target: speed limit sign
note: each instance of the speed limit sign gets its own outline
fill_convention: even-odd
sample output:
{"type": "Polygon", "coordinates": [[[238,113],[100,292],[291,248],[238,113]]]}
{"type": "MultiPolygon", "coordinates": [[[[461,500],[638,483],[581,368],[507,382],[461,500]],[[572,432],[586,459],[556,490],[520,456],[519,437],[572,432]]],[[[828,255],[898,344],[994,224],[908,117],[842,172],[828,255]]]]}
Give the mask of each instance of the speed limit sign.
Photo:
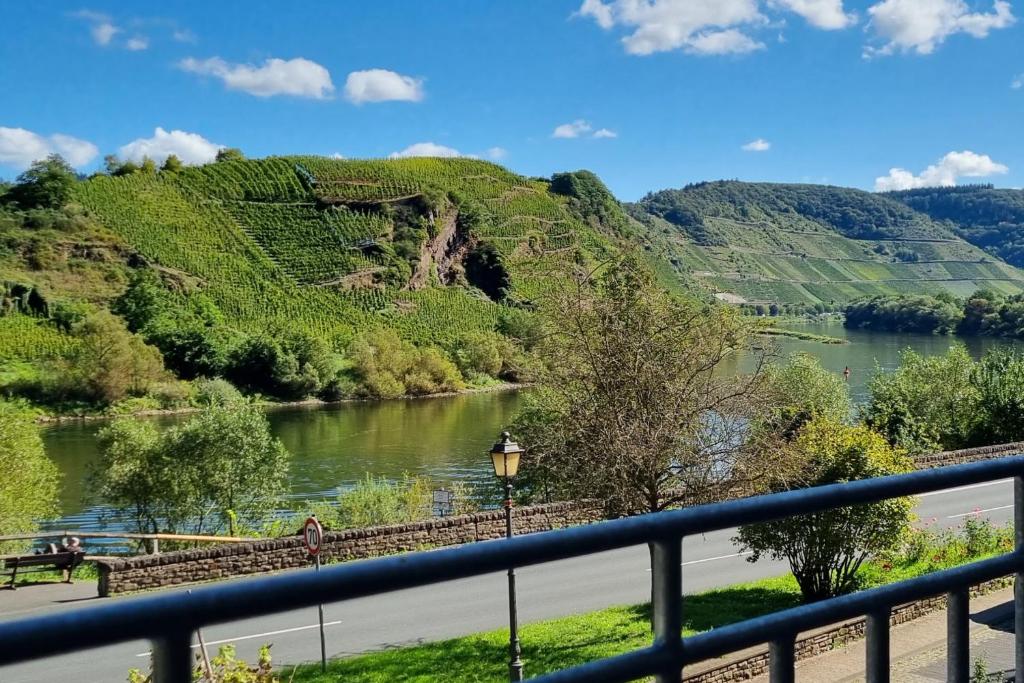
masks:
{"type": "Polygon", "coordinates": [[[309,517],[304,524],[303,540],[304,544],[310,555],[317,555],[320,551],[323,535],[323,530],[316,517],[309,517]]]}

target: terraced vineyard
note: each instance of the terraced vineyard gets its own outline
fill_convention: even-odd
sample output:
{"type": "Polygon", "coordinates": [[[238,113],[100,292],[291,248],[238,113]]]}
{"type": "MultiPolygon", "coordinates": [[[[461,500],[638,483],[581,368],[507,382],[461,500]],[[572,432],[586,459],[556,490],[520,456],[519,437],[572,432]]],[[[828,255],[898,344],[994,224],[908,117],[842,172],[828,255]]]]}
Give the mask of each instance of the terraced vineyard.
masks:
{"type": "Polygon", "coordinates": [[[644,224],[679,270],[718,298],[755,303],[841,303],[860,297],[879,294],[934,294],[945,291],[962,298],[983,286],[1009,295],[1024,292],[1024,273],[961,239],[947,227],[886,197],[844,188],[717,182],[653,194],[630,208],[632,216],[644,224]]]}
{"type": "Polygon", "coordinates": [[[360,329],[381,325],[398,328],[406,338],[441,343],[469,329],[492,329],[506,303],[494,301],[463,279],[444,287],[435,277],[422,285],[395,275],[418,268],[425,273],[456,264],[472,246],[490,245],[501,255],[511,282],[510,300],[530,299],[553,285],[546,266],[564,259],[588,258],[610,247],[607,239],[570,212],[567,198],[549,192],[546,183],[520,177],[494,164],[468,159],[337,160],[320,157],[274,157],[266,159],[222,162],[165,173],[93,178],[76,186],[76,200],[152,264],[181,277],[206,293],[232,322],[247,330],[296,325],[333,340],[344,341],[360,329]],[[399,236],[412,211],[428,236],[399,254],[399,236]],[[470,204],[479,217],[470,228],[458,228],[458,216],[470,204]],[[420,200],[438,202],[438,210],[424,210],[420,200]]]}

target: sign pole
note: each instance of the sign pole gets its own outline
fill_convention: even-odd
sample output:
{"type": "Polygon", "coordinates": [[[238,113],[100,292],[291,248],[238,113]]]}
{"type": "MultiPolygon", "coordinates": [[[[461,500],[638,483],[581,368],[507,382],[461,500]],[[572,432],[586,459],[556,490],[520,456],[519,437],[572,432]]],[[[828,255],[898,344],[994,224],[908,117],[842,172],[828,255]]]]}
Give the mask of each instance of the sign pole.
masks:
{"type": "MultiPolygon", "coordinates": [[[[314,558],[315,572],[319,573],[321,567],[320,552],[323,539],[323,528],[313,514],[306,521],[303,528],[303,541],[308,553],[314,558]]],[[[327,664],[326,649],[324,627],[324,616],[322,602],[318,606],[318,616],[320,639],[322,672],[326,674],[327,664]]]]}
{"type": "MultiPolygon", "coordinates": [[[[326,674],[327,664],[324,625],[324,614],[322,603],[318,605],[319,629],[320,637],[322,672],[326,674]]],[[[315,571],[319,573],[321,565],[319,553],[315,554],[315,571]]]]}

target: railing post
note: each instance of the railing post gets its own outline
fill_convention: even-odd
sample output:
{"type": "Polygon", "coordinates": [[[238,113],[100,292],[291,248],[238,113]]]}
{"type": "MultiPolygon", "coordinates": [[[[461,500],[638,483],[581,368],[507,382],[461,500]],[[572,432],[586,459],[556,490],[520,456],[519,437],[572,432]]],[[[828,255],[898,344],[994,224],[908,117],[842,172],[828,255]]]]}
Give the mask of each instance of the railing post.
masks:
{"type": "Polygon", "coordinates": [[[795,683],[795,636],[784,636],[769,642],[769,651],[770,683],[795,683]]]}
{"type": "Polygon", "coordinates": [[[890,608],[885,608],[868,614],[866,618],[866,683],[889,683],[890,677],[890,639],[889,635],[890,623],[890,608]]]}
{"type": "MultiPolygon", "coordinates": [[[[1015,575],[1014,588],[1015,680],[1024,682],[1024,570],[1019,569],[1015,575]]],[[[1024,556],[1024,476],[1015,476],[1014,481],[1014,528],[1015,552],[1020,557],[1024,556]]]]}
{"type": "Polygon", "coordinates": [[[193,679],[192,631],[174,631],[153,641],[153,683],[191,683],[193,679]]]}
{"type": "Polygon", "coordinates": [[[947,593],[947,682],[952,683],[968,683],[970,674],[969,637],[969,597],[968,588],[964,587],[947,593]]]}
{"type": "Polygon", "coordinates": [[[681,538],[670,541],[657,541],[652,543],[652,612],[654,635],[654,644],[665,652],[669,662],[655,677],[656,683],[680,683],[682,676],[682,569],[681,538]]]}
{"type": "Polygon", "coordinates": [[[155,537],[152,540],[152,554],[159,554],[160,550],[159,549],[159,539],[155,537]]]}

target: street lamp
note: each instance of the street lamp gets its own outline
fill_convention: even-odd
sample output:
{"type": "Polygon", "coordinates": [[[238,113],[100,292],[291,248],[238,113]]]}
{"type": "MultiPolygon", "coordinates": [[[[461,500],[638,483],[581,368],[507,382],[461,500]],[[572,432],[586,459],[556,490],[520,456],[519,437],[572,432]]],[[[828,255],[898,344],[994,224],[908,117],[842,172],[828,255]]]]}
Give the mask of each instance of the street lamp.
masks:
{"type": "MultiPolygon", "coordinates": [[[[509,432],[502,432],[500,441],[494,444],[490,451],[495,474],[500,479],[504,479],[505,487],[505,498],[504,503],[506,522],[506,538],[513,538],[512,517],[512,480],[517,474],[521,455],[523,451],[511,438],[509,432]]],[[[518,635],[515,576],[514,568],[510,566],[508,572],[509,608],[510,631],[509,652],[510,657],[509,666],[510,681],[523,681],[523,666],[518,635]]]]}

